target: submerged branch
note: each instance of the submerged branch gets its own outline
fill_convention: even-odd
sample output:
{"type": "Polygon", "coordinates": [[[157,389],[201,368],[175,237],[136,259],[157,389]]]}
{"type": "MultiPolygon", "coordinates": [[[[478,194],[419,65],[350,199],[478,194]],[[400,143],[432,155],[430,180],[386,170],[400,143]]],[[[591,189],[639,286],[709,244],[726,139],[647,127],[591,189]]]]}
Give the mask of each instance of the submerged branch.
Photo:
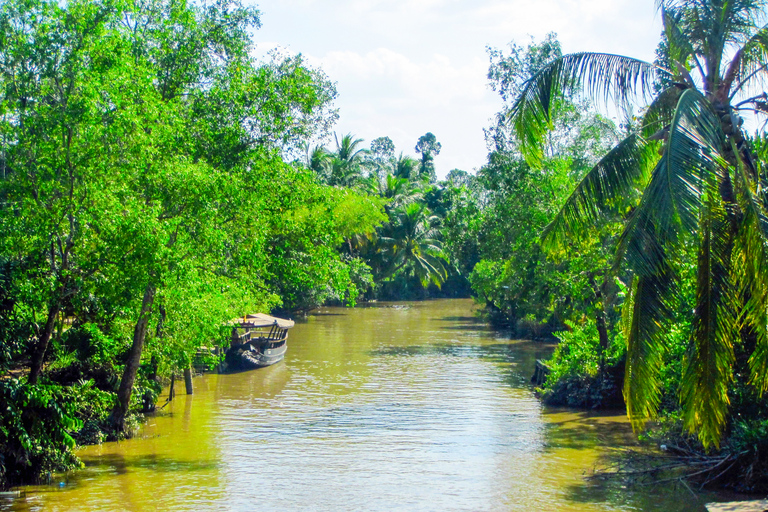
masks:
{"type": "MultiPolygon", "coordinates": [[[[653,453],[630,450],[625,451],[609,464],[602,468],[596,467],[591,475],[587,476],[587,480],[598,480],[602,481],[619,480],[625,485],[652,486],[678,482],[688,487],[688,483],[694,483],[701,489],[728,476],[730,472],[738,468],[743,458],[748,452],[731,453],[710,455],[675,446],[669,446],[666,453],[653,453]]],[[[738,478],[738,474],[733,473],[730,478],[738,478]]]]}

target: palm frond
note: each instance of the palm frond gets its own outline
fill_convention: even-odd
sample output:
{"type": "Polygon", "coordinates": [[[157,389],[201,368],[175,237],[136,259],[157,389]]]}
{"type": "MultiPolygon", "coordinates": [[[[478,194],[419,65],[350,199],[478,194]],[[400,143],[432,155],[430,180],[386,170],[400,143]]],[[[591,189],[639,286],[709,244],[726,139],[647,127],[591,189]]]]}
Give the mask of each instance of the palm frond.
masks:
{"type": "Polygon", "coordinates": [[[687,69],[688,62],[691,58],[695,59],[695,51],[690,40],[684,33],[683,29],[680,25],[682,16],[681,12],[673,9],[671,10],[662,6],[661,8],[664,31],[666,37],[668,58],[671,60],[670,64],[677,64],[683,66],[687,69]]]}
{"type": "Polygon", "coordinates": [[[739,296],[747,298],[742,311],[742,324],[750,329],[755,335],[755,347],[749,361],[752,384],[756,386],[761,396],[768,388],[768,213],[759,198],[749,171],[741,163],[736,170],[734,183],[743,218],[734,253],[735,265],[742,270],[736,273],[739,296]]]}
{"type": "Polygon", "coordinates": [[[731,258],[734,239],[727,213],[718,193],[718,179],[711,179],[712,185],[706,196],[707,200],[701,216],[697,274],[696,306],[693,318],[693,333],[685,361],[680,390],[684,426],[689,432],[697,434],[704,447],[718,446],[725,425],[729,403],[727,392],[733,376],[732,366],[734,362],[733,340],[739,337],[735,313],[736,305],[733,283],[730,278],[732,274],[731,258]]]}
{"type": "Polygon", "coordinates": [[[419,254],[417,258],[418,264],[414,266],[415,273],[419,278],[423,287],[426,287],[431,282],[440,288],[442,284],[447,278],[447,271],[445,267],[443,258],[440,254],[430,251],[419,254]]]}
{"type": "Polygon", "coordinates": [[[626,197],[631,189],[638,184],[642,187],[650,174],[649,162],[653,161],[653,146],[636,133],[626,138],[601,159],[583,178],[552,221],[546,226],[541,235],[542,247],[547,251],[563,245],[569,236],[581,233],[587,226],[595,223],[604,212],[614,210],[617,202],[626,197]]]}
{"type": "Polygon", "coordinates": [[[694,89],[687,89],[680,97],[670,128],[666,149],[653,172],[639,205],[631,217],[622,235],[617,253],[617,260],[626,259],[635,270],[645,274],[653,274],[657,270],[652,267],[658,258],[650,252],[654,247],[646,247],[649,235],[658,240],[660,246],[675,245],[681,232],[694,232],[698,226],[698,214],[701,207],[701,196],[705,177],[720,173],[722,167],[721,146],[724,139],[717,117],[704,97],[694,89]]]}
{"type": "Polygon", "coordinates": [[[558,101],[570,94],[582,92],[592,99],[613,100],[621,104],[626,104],[630,98],[639,97],[651,98],[653,82],[657,72],[668,73],[653,64],[628,57],[610,54],[586,52],[562,56],[548,64],[526,82],[518,98],[512,107],[508,117],[520,142],[523,153],[531,163],[539,163],[542,156],[540,144],[551,125],[553,111],[558,101]]]}
{"type": "Polygon", "coordinates": [[[702,208],[702,197],[706,183],[722,179],[723,167],[719,147],[717,119],[700,93],[690,89],[681,94],[672,122],[665,152],[655,168],[640,203],[630,217],[620,240],[617,255],[617,265],[625,260],[637,276],[632,323],[627,335],[628,345],[627,365],[624,391],[630,418],[636,427],[653,417],[658,407],[659,393],[658,374],[664,352],[663,327],[670,319],[678,288],[677,279],[671,263],[681,246],[682,234],[696,232],[702,208]]]}
{"type": "Polygon", "coordinates": [[[638,281],[635,275],[631,279],[626,287],[626,291],[623,303],[621,305],[621,314],[619,324],[620,329],[624,333],[626,338],[631,329],[632,323],[635,298],[638,281]]]}
{"type": "Polygon", "coordinates": [[[635,430],[641,429],[647,421],[656,416],[661,396],[660,370],[667,351],[665,343],[663,328],[672,317],[672,309],[668,306],[676,292],[675,274],[668,265],[664,270],[657,273],[636,278],[632,299],[631,320],[628,330],[625,334],[627,341],[627,357],[625,365],[624,394],[628,416],[635,430]]]}
{"type": "Polygon", "coordinates": [[[663,328],[672,318],[672,307],[678,292],[677,277],[671,265],[673,258],[668,252],[676,247],[677,237],[674,223],[664,224],[665,219],[658,218],[651,204],[655,200],[666,204],[668,210],[672,199],[668,197],[669,188],[664,186],[666,181],[664,157],[657,165],[639,206],[632,212],[620,240],[616,258],[616,266],[625,259],[634,272],[631,300],[624,307],[632,309],[623,311],[627,352],[624,386],[624,393],[629,419],[636,430],[656,415],[660,399],[660,380],[659,375],[666,352],[663,328]]]}
{"type": "Polygon", "coordinates": [[[672,122],[682,91],[678,86],[674,85],[662,90],[648,107],[642,119],[641,128],[641,133],[644,138],[649,139],[653,138],[658,139],[664,138],[672,122]]]}
{"type": "Polygon", "coordinates": [[[744,44],[735,57],[739,59],[738,68],[735,79],[734,84],[729,92],[732,100],[741,89],[746,88],[748,89],[754,85],[764,86],[768,76],[768,69],[765,64],[768,63],[768,26],[764,26],[744,44]]]}
{"type": "Polygon", "coordinates": [[[704,179],[710,176],[719,174],[722,167],[723,141],[726,140],[717,115],[702,94],[695,90],[689,88],[681,95],[670,130],[669,139],[664,159],[670,192],[674,200],[674,213],[678,216],[683,229],[689,232],[695,230],[698,224],[697,212],[701,205],[700,201],[704,179]]]}
{"type": "Polygon", "coordinates": [[[725,41],[729,44],[742,44],[750,39],[761,25],[766,23],[766,10],[768,3],[764,0],[730,0],[726,2],[711,2],[718,7],[714,11],[714,22],[720,24],[721,30],[725,35],[725,41]]]}

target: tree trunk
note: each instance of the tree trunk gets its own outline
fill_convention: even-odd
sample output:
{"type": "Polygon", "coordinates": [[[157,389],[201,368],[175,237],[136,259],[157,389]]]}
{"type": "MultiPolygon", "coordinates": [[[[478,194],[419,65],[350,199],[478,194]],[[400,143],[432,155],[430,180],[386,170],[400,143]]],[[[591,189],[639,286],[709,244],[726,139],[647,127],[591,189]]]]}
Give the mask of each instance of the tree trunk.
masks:
{"type": "Polygon", "coordinates": [[[605,367],[605,355],[609,346],[609,338],[607,328],[605,309],[605,301],[603,291],[601,286],[598,286],[593,276],[590,276],[590,283],[593,288],[595,295],[597,308],[595,321],[599,339],[600,360],[599,361],[599,373],[602,374],[605,367]]]}
{"type": "Polygon", "coordinates": [[[148,284],[145,290],[140,314],[135,325],[133,341],[120,384],[117,395],[118,400],[112,413],[112,425],[119,431],[123,431],[125,426],[125,417],[128,411],[133,386],[139,366],[142,352],[152,308],[156,289],[153,284],[148,284]]]}
{"type": "Polygon", "coordinates": [[[599,337],[600,354],[599,371],[602,374],[605,368],[605,355],[609,346],[609,337],[608,335],[604,309],[599,308],[596,317],[596,325],[599,337]]]}
{"type": "Polygon", "coordinates": [[[186,395],[193,395],[193,385],[191,368],[189,366],[184,369],[184,376],[186,391],[186,395]]]}
{"type": "Polygon", "coordinates": [[[29,384],[36,384],[42,369],[46,352],[53,332],[54,331],[56,318],[60,310],[60,303],[58,299],[55,299],[53,304],[49,310],[46,322],[41,333],[39,334],[37,342],[34,344],[31,356],[31,362],[28,380],[29,384]]]}
{"type": "Polygon", "coordinates": [[[156,355],[152,355],[150,362],[150,369],[149,380],[153,381],[158,382],[158,368],[159,364],[156,355]]]}
{"type": "Polygon", "coordinates": [[[169,402],[173,400],[175,396],[175,373],[171,373],[171,381],[170,385],[168,398],[167,401],[169,402]]]}

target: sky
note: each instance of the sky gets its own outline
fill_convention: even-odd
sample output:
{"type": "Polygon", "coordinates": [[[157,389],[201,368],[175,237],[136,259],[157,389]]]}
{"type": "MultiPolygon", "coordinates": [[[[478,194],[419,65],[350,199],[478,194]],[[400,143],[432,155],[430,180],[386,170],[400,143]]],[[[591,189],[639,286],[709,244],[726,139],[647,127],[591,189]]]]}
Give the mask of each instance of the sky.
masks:
{"type": "Polygon", "coordinates": [[[321,68],[336,85],[339,96],[335,104],[339,111],[339,119],[334,129],[339,134],[351,133],[365,141],[365,148],[377,137],[388,136],[395,142],[396,151],[415,156],[414,146],[421,135],[432,131],[443,148],[435,161],[438,176],[443,177],[454,167],[472,172],[484,164],[487,154],[483,131],[502,107],[501,99],[489,87],[487,77],[489,61],[486,47],[505,48],[511,41],[525,46],[531,39],[540,40],[549,32],[555,32],[565,53],[592,51],[623,54],[652,61],[661,30],[661,21],[652,0],[353,0],[261,0],[253,3],[261,12],[262,26],[255,34],[259,54],[275,48],[292,53],[301,53],[311,65],[321,68]]]}

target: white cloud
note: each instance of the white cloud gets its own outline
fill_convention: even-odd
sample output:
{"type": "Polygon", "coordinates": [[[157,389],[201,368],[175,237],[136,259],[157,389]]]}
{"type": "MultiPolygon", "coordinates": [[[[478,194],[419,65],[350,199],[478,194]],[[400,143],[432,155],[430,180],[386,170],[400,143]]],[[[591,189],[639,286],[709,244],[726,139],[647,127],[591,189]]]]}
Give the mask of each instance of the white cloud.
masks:
{"type": "Polygon", "coordinates": [[[336,104],[340,109],[339,132],[351,132],[369,141],[381,135],[389,135],[401,150],[411,154],[418,137],[431,130],[443,144],[443,150],[436,161],[438,171],[444,173],[455,167],[469,169],[481,166],[487,156],[482,131],[501,104],[497,96],[488,89],[486,77],[488,62],[485,46],[502,47],[512,40],[525,44],[529,34],[540,40],[547,32],[556,32],[566,52],[590,50],[625,54],[651,60],[661,27],[652,0],[476,0],[338,0],[332,2],[315,0],[260,0],[263,26],[256,36],[273,42],[295,53],[304,53],[309,62],[322,68],[337,84],[340,96],[336,104]]]}
{"type": "Polygon", "coordinates": [[[431,130],[443,144],[443,151],[436,161],[439,171],[443,174],[457,166],[468,170],[481,165],[485,155],[482,128],[500,106],[486,84],[487,65],[484,59],[477,58],[465,63],[455,63],[447,55],[435,54],[422,65],[402,54],[383,47],[364,54],[351,51],[331,52],[318,59],[325,72],[338,83],[341,120],[338,126],[339,132],[350,132],[369,141],[383,135],[391,136],[399,151],[412,153],[418,137],[431,130]],[[477,150],[470,152],[462,151],[469,142],[477,150]],[[478,128],[469,133],[468,124],[478,128]]]}
{"type": "Polygon", "coordinates": [[[375,92],[388,92],[389,99],[404,101],[410,105],[427,104],[434,107],[445,107],[458,100],[478,100],[484,95],[486,88],[485,75],[488,68],[484,60],[476,59],[467,63],[459,64],[453,62],[445,55],[435,54],[428,62],[421,64],[400,53],[384,48],[379,48],[363,55],[352,51],[332,52],[318,59],[325,72],[333,79],[338,81],[340,90],[345,90],[347,94],[369,98],[375,92]]]}

